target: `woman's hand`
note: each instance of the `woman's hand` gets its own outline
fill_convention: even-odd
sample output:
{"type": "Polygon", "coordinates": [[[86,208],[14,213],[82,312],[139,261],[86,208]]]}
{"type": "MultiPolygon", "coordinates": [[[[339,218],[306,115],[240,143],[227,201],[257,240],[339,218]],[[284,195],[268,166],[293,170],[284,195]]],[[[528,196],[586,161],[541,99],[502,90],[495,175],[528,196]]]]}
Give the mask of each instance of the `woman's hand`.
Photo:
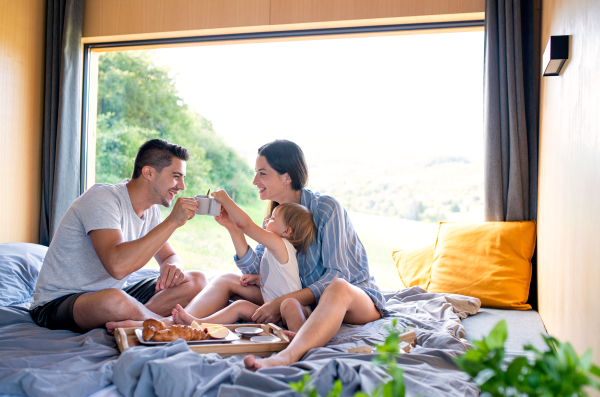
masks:
{"type": "Polygon", "coordinates": [[[239,281],[241,285],[245,287],[251,285],[260,286],[260,275],[258,274],[244,274],[240,279],[239,281]]]}
{"type": "Polygon", "coordinates": [[[280,311],[281,303],[279,299],[275,299],[264,304],[256,310],[251,319],[257,323],[265,324],[268,323],[275,323],[275,324],[281,320],[281,313],[280,311]]]}

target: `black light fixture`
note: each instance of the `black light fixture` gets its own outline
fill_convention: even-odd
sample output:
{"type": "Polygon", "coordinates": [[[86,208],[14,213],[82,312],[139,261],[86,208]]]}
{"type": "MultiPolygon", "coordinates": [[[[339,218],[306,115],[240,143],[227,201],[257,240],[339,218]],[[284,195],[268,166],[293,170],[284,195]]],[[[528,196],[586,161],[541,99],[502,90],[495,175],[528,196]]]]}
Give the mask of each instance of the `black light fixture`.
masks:
{"type": "Polygon", "coordinates": [[[569,35],[562,35],[560,36],[551,36],[549,41],[543,54],[543,67],[544,69],[543,76],[558,76],[563,66],[569,55],[569,35]]]}

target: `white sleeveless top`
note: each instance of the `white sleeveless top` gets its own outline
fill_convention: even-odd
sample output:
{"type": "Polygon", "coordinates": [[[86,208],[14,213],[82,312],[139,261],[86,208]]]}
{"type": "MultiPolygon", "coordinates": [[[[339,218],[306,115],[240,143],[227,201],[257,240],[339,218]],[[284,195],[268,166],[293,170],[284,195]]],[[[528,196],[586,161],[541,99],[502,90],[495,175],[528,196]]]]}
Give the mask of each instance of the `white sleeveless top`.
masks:
{"type": "Polygon", "coordinates": [[[298,263],[296,255],[296,250],[293,246],[287,239],[283,238],[288,254],[288,262],[284,264],[280,264],[266,247],[260,263],[260,286],[264,302],[267,302],[282,296],[302,289],[302,285],[300,280],[298,263]]]}

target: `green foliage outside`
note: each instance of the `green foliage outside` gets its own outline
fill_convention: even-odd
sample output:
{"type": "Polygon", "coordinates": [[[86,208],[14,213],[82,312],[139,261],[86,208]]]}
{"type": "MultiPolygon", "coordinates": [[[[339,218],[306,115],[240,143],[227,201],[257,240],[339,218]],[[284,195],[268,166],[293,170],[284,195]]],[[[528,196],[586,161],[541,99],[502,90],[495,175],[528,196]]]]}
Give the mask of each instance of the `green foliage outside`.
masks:
{"type": "Polygon", "coordinates": [[[187,164],[186,196],[203,194],[209,189],[225,188],[240,203],[250,203],[256,201],[256,193],[252,183],[253,171],[245,161],[215,133],[212,123],[188,107],[179,96],[167,66],[157,66],[152,58],[152,51],[127,51],[102,54],[99,59],[98,110],[96,153],[96,182],[115,183],[131,176],[135,156],[140,145],[148,139],[160,138],[185,147],[190,151],[191,157],[187,164]]]}
{"type": "Polygon", "coordinates": [[[345,170],[353,166],[349,164],[339,168],[339,174],[335,169],[327,173],[335,176],[322,181],[317,178],[310,183],[317,182],[320,191],[334,196],[344,205],[347,210],[414,221],[434,223],[441,221],[461,222],[466,221],[483,221],[483,169],[481,164],[471,162],[461,157],[446,157],[442,156],[419,162],[405,167],[401,166],[384,168],[384,171],[369,169],[363,175],[364,169],[358,169],[353,172],[345,170]],[[361,181],[358,188],[356,181],[361,181]]]}
{"type": "Polygon", "coordinates": [[[518,357],[507,366],[504,359],[505,355],[504,344],[507,337],[507,329],[506,322],[502,319],[483,340],[473,342],[474,348],[455,360],[459,367],[473,378],[482,391],[482,396],[531,396],[547,397],[558,396],[588,396],[583,386],[589,386],[600,391],[600,368],[592,364],[592,353],[589,349],[580,358],[576,353],[570,343],[560,343],[554,338],[543,335],[549,350],[542,352],[530,345],[525,347],[532,357],[518,357]]]}
{"type": "MultiPolygon", "coordinates": [[[[151,50],[103,53],[99,60],[98,109],[96,163],[96,182],[115,183],[130,177],[138,147],[149,138],[163,138],[188,148],[192,156],[187,165],[186,190],[182,195],[204,194],[209,189],[224,188],[232,195],[235,190],[235,199],[251,216],[257,224],[261,224],[265,203],[257,199],[256,189],[252,185],[252,169],[229,147],[216,134],[210,122],[187,107],[179,96],[167,66],[156,66],[151,50]]],[[[379,215],[379,211],[371,211],[357,203],[350,202],[351,193],[345,188],[336,190],[336,178],[322,185],[334,195],[364,214],[352,213],[353,223],[368,252],[371,270],[382,289],[395,290],[401,287],[391,257],[391,252],[400,248],[405,249],[422,245],[421,241],[434,241],[437,231],[436,225],[379,215]]],[[[184,263],[186,270],[201,270],[210,275],[228,271],[238,272],[233,262],[234,249],[227,231],[216,223],[212,217],[197,216],[173,234],[170,241],[184,263]]],[[[369,187],[358,193],[373,195],[372,199],[389,199],[388,192],[369,187]]],[[[170,213],[170,209],[161,207],[163,220],[170,213]]],[[[394,183],[389,183],[386,189],[393,189],[394,183]]],[[[248,239],[252,248],[256,244],[248,239]]]]}

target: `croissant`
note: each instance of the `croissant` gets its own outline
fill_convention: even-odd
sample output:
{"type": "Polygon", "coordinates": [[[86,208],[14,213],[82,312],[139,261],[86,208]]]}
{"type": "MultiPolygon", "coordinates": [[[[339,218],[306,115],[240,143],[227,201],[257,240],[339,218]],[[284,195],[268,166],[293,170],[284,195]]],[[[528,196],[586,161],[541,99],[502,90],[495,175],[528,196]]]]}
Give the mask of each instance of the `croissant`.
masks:
{"type": "Polygon", "coordinates": [[[143,327],[145,328],[149,326],[154,326],[158,331],[163,330],[167,328],[164,322],[161,321],[153,318],[152,318],[145,320],[143,323],[143,327]]]}
{"type": "Polygon", "coordinates": [[[161,342],[172,341],[178,339],[183,339],[187,341],[199,340],[203,340],[208,338],[207,334],[203,331],[199,329],[194,329],[186,325],[174,325],[168,328],[161,322],[157,320],[153,320],[162,324],[165,328],[160,330],[155,326],[153,322],[150,322],[144,326],[142,332],[142,336],[145,341],[147,341],[151,339],[156,342],[161,342]]]}

